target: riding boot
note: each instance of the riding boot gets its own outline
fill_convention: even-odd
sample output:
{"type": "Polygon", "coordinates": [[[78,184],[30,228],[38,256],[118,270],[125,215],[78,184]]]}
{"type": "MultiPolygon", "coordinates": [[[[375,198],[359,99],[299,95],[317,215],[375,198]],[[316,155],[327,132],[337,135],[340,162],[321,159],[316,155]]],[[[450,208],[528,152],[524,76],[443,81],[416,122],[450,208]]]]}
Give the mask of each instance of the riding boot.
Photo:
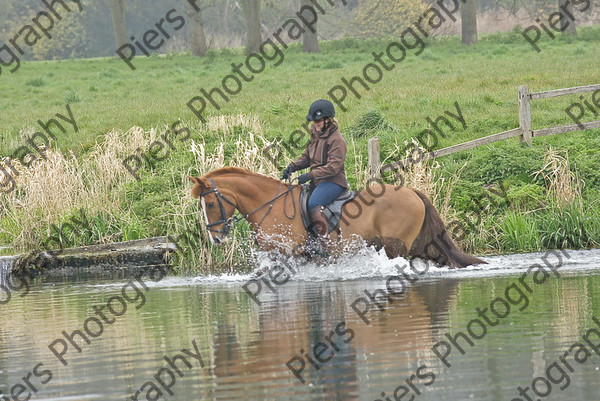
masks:
{"type": "Polygon", "coordinates": [[[330,238],[329,233],[329,227],[328,222],[322,212],[322,208],[323,207],[319,206],[314,208],[310,211],[311,218],[313,223],[313,227],[320,239],[323,246],[327,246],[330,238]]]}

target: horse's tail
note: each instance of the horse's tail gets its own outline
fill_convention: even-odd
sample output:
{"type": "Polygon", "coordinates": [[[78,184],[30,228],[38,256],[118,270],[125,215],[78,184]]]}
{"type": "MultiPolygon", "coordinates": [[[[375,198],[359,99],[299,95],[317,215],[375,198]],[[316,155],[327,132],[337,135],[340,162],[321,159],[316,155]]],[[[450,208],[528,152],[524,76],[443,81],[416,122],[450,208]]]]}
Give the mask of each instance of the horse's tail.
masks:
{"type": "Polygon", "coordinates": [[[425,209],[425,218],[420,232],[413,244],[409,253],[413,257],[418,257],[433,261],[437,263],[460,268],[475,264],[481,264],[486,262],[473,256],[460,251],[453,242],[448,234],[444,223],[430,200],[422,193],[415,189],[414,191],[424,203],[425,209]]]}

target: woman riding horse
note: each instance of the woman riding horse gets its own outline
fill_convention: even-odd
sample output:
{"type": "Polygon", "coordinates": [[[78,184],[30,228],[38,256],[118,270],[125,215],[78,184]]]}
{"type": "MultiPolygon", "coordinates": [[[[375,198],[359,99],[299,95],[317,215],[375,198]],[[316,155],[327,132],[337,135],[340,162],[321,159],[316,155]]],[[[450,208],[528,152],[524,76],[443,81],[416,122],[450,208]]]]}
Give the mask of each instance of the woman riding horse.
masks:
{"type": "Polygon", "coordinates": [[[329,239],[329,229],[328,222],[323,213],[323,209],[345,191],[349,186],[346,178],[344,165],[347,149],[346,141],[340,133],[335,115],[335,108],[329,100],[317,100],[310,106],[307,117],[307,121],[312,121],[311,132],[311,138],[302,156],[288,166],[283,172],[282,176],[284,180],[289,179],[293,172],[310,167],[310,171],[299,176],[298,181],[300,185],[312,180],[314,188],[308,202],[308,206],[314,228],[323,243],[329,239]]]}
{"type": "MultiPolygon", "coordinates": [[[[388,257],[421,258],[452,267],[462,267],[486,262],[459,250],[451,239],[441,218],[433,205],[425,195],[418,191],[401,186],[394,186],[382,183],[359,192],[357,197],[343,206],[339,232],[333,233],[336,244],[328,244],[329,223],[322,213],[322,208],[330,203],[348,187],[344,167],[346,152],[346,143],[338,128],[333,104],[325,100],[317,100],[311,106],[306,120],[313,122],[311,129],[312,135],[303,155],[284,170],[282,179],[289,179],[293,172],[310,167],[310,171],[300,176],[298,180],[301,185],[312,180],[315,187],[309,199],[309,208],[315,230],[327,249],[331,245],[340,252],[348,252],[345,243],[358,241],[378,249],[384,249],[388,257]]],[[[210,172],[202,177],[189,177],[193,183],[192,196],[200,199],[200,206],[205,215],[210,241],[219,244],[227,239],[231,228],[242,219],[246,219],[257,233],[256,240],[259,248],[268,251],[277,251],[282,254],[304,254],[311,245],[296,205],[301,193],[300,186],[287,184],[273,178],[235,167],[225,167],[210,172]],[[241,216],[233,216],[236,209],[241,216]]]]}

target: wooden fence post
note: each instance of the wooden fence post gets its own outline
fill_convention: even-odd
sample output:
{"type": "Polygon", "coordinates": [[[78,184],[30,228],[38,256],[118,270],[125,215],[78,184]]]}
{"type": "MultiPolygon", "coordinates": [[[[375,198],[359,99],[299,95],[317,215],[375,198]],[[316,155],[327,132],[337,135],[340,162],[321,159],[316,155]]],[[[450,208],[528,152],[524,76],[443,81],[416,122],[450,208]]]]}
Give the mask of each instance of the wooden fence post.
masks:
{"type": "Polygon", "coordinates": [[[529,145],[532,145],[531,115],[530,101],[531,99],[529,92],[529,88],[525,85],[520,86],[518,91],[519,107],[519,115],[521,134],[521,142],[525,142],[529,145]]]}
{"type": "Polygon", "coordinates": [[[378,137],[373,137],[368,140],[368,169],[369,179],[380,179],[380,150],[379,141],[378,137]]]}

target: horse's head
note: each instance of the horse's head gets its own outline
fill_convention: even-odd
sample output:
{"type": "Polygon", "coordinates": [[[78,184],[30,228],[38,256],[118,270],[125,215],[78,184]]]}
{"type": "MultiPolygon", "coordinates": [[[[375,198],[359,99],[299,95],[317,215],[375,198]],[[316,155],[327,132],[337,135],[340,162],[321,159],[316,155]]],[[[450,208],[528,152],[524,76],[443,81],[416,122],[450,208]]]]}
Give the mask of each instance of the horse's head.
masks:
{"type": "Polygon", "coordinates": [[[212,242],[219,245],[225,242],[229,239],[228,235],[233,223],[232,216],[235,210],[236,206],[229,196],[224,195],[217,187],[213,180],[209,178],[199,177],[190,177],[190,179],[194,184],[191,195],[196,199],[200,198],[199,206],[202,208],[205,216],[207,229],[209,232],[209,236],[212,242]]]}

